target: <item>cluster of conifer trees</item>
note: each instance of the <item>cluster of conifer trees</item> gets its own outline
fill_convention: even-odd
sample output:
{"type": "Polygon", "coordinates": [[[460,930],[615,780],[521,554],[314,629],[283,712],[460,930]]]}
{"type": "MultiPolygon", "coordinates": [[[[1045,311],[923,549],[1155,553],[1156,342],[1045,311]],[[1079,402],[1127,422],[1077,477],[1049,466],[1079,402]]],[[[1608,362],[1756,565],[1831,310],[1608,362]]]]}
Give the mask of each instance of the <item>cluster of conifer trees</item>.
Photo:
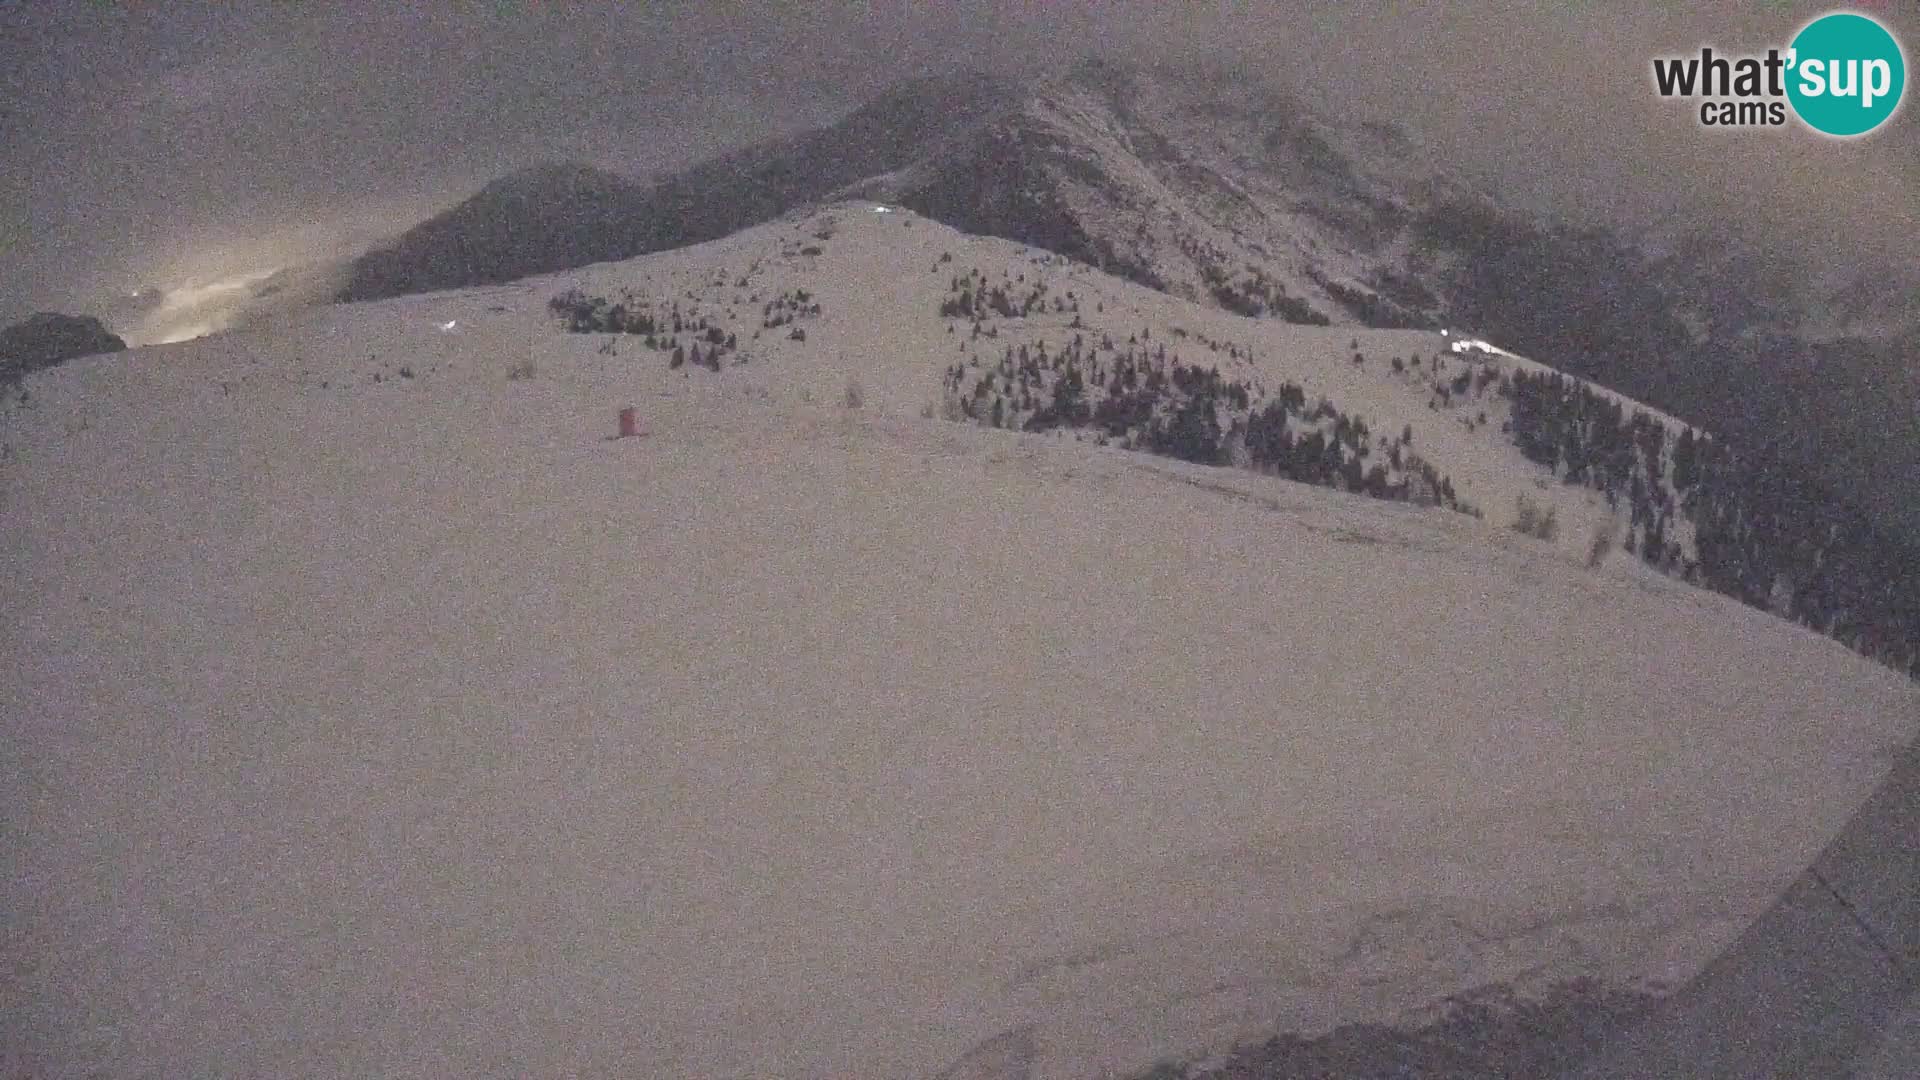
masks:
{"type": "Polygon", "coordinates": [[[1659,421],[1638,410],[1627,416],[1619,402],[1593,391],[1586,383],[1558,374],[1514,372],[1503,384],[1512,401],[1511,436],[1524,455],[1555,470],[1563,480],[1603,492],[1612,504],[1628,503],[1632,528],[1627,547],[1656,567],[1796,621],[1909,674],[1920,674],[1920,555],[1874,528],[1865,516],[1824,495],[1793,470],[1686,429],[1674,439],[1659,421]],[[1685,557],[1674,536],[1677,519],[1691,524],[1697,558],[1685,557]]]}
{"type": "Polygon", "coordinates": [[[1423,502],[1477,515],[1478,511],[1460,499],[1450,481],[1411,451],[1411,431],[1389,438],[1377,437],[1363,419],[1346,414],[1324,399],[1309,405],[1302,387],[1289,382],[1270,392],[1244,380],[1226,378],[1214,367],[1185,363],[1162,344],[1150,347],[1138,335],[1120,346],[1104,335],[1096,342],[1077,332],[1066,346],[1050,353],[1045,341],[1007,347],[997,364],[957,363],[947,368],[945,386],[952,413],[989,426],[1029,431],[1087,430],[1102,442],[1208,465],[1232,465],[1385,499],[1423,502]]]}
{"type": "Polygon", "coordinates": [[[617,301],[587,295],[576,289],[562,293],[549,300],[549,311],[565,320],[568,331],[575,333],[600,333],[639,336],[645,347],[669,354],[668,367],[676,370],[687,364],[719,372],[723,355],[737,349],[737,337],[701,315],[684,314],[677,303],[662,315],[629,294],[617,301]],[[690,340],[682,342],[681,335],[688,335],[690,340]]]}

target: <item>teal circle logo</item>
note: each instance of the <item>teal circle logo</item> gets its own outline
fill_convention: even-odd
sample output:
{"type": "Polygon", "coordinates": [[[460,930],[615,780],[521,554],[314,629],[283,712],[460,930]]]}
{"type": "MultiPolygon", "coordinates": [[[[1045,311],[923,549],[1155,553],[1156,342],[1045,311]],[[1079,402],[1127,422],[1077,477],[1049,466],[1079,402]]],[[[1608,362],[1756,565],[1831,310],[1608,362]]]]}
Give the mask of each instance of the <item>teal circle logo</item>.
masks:
{"type": "Polygon", "coordinates": [[[1811,127],[1830,136],[1847,137],[1864,134],[1880,126],[1897,111],[1905,90],[1905,59],[1899,44],[1889,31],[1871,18],[1850,12],[1825,15],[1807,24],[1792,41],[1787,95],[1795,112],[1811,127]]]}

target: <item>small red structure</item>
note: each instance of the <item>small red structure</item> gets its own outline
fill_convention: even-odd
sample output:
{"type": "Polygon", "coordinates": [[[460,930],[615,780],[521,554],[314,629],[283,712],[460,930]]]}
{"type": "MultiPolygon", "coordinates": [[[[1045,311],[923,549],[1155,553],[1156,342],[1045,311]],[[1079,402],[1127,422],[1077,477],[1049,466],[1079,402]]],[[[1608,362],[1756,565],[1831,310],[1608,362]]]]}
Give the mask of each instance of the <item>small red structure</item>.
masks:
{"type": "Polygon", "coordinates": [[[631,407],[621,408],[619,415],[619,437],[634,437],[638,435],[635,409],[631,407]]]}

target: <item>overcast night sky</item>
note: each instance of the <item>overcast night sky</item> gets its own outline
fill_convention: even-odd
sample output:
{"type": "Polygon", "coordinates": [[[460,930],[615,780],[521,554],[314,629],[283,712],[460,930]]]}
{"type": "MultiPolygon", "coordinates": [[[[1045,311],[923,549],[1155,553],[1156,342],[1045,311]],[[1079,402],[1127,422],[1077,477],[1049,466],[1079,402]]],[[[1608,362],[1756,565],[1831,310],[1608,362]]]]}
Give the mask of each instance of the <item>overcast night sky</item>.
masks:
{"type": "MultiPolygon", "coordinates": [[[[1707,43],[1738,54],[1782,45],[1822,4],[1725,4],[1623,17],[1606,5],[1487,2],[1409,5],[1392,16],[1360,12],[1375,5],[1174,5],[1080,1],[1046,6],[1006,3],[765,6],[525,4],[134,5],[33,2],[0,7],[0,322],[40,308],[101,313],[141,284],[174,290],[366,248],[514,168],[549,159],[585,160],[637,175],[677,167],[741,143],[827,121],[897,79],[959,65],[1012,74],[1044,72],[1075,51],[1170,62],[1203,58],[1237,63],[1300,91],[1333,117],[1397,119],[1470,178],[1517,200],[1641,228],[1683,220],[1740,226],[1819,268],[1917,265],[1911,237],[1920,234],[1920,124],[1910,102],[1885,129],[1855,144],[1827,141],[1797,126],[1732,134],[1703,132],[1686,104],[1656,99],[1647,75],[1650,56],[1692,52],[1707,43]]],[[[1862,3],[1906,42],[1920,41],[1920,17],[1893,4],[1862,3]]]]}

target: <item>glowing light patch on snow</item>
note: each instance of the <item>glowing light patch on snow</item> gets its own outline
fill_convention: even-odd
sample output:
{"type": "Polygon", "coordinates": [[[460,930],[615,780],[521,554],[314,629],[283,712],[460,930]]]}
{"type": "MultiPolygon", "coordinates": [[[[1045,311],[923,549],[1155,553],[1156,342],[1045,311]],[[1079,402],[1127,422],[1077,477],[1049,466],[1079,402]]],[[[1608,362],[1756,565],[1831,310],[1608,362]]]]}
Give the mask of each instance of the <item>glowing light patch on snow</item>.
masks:
{"type": "Polygon", "coordinates": [[[169,290],[165,294],[165,298],[158,310],[163,314],[175,313],[233,297],[271,276],[272,271],[239,276],[197,285],[191,285],[169,290]]]}
{"type": "Polygon", "coordinates": [[[205,336],[214,332],[215,328],[211,323],[196,323],[186,326],[177,328],[169,331],[151,343],[161,345],[182,342],[205,336]]]}
{"type": "Polygon", "coordinates": [[[253,290],[273,275],[275,268],[199,281],[170,288],[155,287],[152,291],[159,293],[159,302],[141,316],[139,325],[122,334],[131,346],[177,343],[228,329],[253,295],[253,290]]]}

